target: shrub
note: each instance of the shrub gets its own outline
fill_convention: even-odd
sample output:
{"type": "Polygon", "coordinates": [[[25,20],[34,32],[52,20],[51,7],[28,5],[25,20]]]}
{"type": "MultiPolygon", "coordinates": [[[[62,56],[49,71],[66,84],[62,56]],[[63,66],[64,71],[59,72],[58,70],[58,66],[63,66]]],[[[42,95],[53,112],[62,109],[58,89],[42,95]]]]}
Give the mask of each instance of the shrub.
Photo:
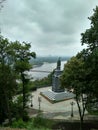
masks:
{"type": "Polygon", "coordinates": [[[17,120],[19,121],[14,121],[11,126],[11,127],[16,128],[26,128],[26,126],[27,126],[25,122],[24,123],[22,119],[17,120]]]}
{"type": "Polygon", "coordinates": [[[53,121],[49,120],[50,119],[45,119],[41,117],[39,115],[33,119],[33,126],[39,128],[43,127],[44,128],[51,128],[52,124],[53,126],[53,121]]]}

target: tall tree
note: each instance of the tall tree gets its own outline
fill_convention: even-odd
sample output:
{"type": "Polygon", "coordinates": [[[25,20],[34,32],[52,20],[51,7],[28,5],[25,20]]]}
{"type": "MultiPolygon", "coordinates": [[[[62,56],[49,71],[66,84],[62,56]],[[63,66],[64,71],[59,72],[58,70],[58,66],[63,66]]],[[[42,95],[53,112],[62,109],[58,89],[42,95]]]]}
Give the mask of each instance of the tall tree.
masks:
{"type": "Polygon", "coordinates": [[[32,67],[29,61],[30,61],[31,58],[35,58],[36,56],[35,52],[30,52],[30,47],[32,46],[28,43],[24,42],[21,44],[17,41],[12,45],[14,45],[15,55],[15,61],[16,59],[15,64],[15,68],[18,73],[19,73],[22,83],[22,87],[23,101],[23,113],[22,117],[23,115],[23,120],[25,120],[24,115],[24,111],[26,107],[27,104],[26,104],[28,100],[28,85],[27,87],[29,80],[29,79],[26,73],[26,71],[29,71],[32,67]]]}
{"type": "Polygon", "coordinates": [[[89,84],[89,80],[90,78],[88,77],[89,71],[90,70],[85,67],[85,63],[83,57],[79,58],[77,57],[80,57],[81,53],[79,54],[75,57],[72,57],[65,65],[61,80],[62,81],[62,85],[69,89],[73,89],[75,94],[75,99],[77,103],[78,108],[80,117],[80,130],[82,130],[85,111],[88,103],[92,94],[91,88],[89,84]]]}
{"type": "MultiPolygon", "coordinates": [[[[91,27],[85,31],[85,32],[81,34],[82,38],[81,39],[82,45],[87,44],[87,48],[78,54],[77,55],[77,56],[72,58],[65,66],[64,71],[62,77],[62,82],[65,87],[72,88],[74,89],[74,93],[76,94],[76,100],[79,110],[80,118],[81,122],[81,126],[82,126],[84,114],[86,107],[89,102],[94,96],[98,98],[98,9],[97,5],[95,10],[94,8],[94,13],[89,19],[91,22],[91,27]],[[86,99],[85,101],[83,95],[86,94],[86,99]],[[82,102],[81,106],[79,105],[80,100],[82,102]],[[83,109],[81,109],[81,107],[82,106],[83,109]]],[[[82,130],[82,127],[81,128],[82,130]]]]}
{"type": "Polygon", "coordinates": [[[12,50],[10,46],[10,44],[8,40],[9,39],[4,39],[1,35],[0,38],[0,120],[1,124],[3,122],[5,118],[8,118],[10,123],[11,123],[11,108],[12,98],[15,91],[16,82],[15,78],[14,71],[12,71],[12,65],[11,67],[12,63],[11,65],[12,61],[12,50]]]}
{"type": "Polygon", "coordinates": [[[81,34],[82,38],[81,39],[82,45],[86,44],[87,45],[86,54],[88,54],[87,56],[85,54],[85,57],[87,57],[88,60],[87,61],[87,66],[91,71],[92,78],[91,78],[90,82],[93,87],[94,94],[95,94],[98,99],[98,86],[97,88],[98,84],[98,6],[95,6],[97,7],[92,11],[94,11],[93,15],[90,17],[89,18],[90,22],[91,20],[91,26],[88,30],[87,28],[85,32],[81,34]]]}

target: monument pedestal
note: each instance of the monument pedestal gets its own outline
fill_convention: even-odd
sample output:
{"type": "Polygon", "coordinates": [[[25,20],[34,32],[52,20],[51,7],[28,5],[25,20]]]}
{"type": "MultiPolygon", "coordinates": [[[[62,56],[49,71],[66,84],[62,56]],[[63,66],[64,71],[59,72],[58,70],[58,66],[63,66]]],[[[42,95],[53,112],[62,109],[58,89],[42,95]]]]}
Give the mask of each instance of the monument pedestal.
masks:
{"type": "Polygon", "coordinates": [[[75,95],[72,93],[67,91],[61,92],[55,92],[50,89],[49,90],[41,92],[40,93],[40,94],[52,103],[56,103],[57,102],[66,100],[74,98],[75,95]]]}

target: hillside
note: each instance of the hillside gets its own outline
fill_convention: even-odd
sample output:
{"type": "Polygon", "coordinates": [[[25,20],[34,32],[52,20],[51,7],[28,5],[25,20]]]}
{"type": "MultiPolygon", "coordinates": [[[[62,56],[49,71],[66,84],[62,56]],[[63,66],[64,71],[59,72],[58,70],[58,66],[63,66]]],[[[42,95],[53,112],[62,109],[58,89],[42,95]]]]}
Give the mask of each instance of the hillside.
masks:
{"type": "MultiPolygon", "coordinates": [[[[57,62],[57,61],[59,57],[57,56],[52,57],[54,56],[48,56],[46,57],[36,57],[36,59],[31,59],[30,62],[31,64],[36,65],[41,65],[45,62],[52,63],[57,62]]],[[[61,61],[65,61],[71,58],[69,57],[60,57],[61,59],[61,61]]]]}

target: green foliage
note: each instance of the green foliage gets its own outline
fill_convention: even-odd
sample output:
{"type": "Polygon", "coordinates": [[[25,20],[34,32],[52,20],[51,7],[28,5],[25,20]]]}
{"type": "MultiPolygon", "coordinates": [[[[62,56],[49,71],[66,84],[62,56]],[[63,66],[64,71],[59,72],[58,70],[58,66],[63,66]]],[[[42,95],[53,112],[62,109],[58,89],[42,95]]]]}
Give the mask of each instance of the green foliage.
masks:
{"type": "Polygon", "coordinates": [[[0,35],[0,123],[1,123],[7,118],[8,118],[10,123],[11,123],[12,116],[14,116],[13,112],[14,113],[15,113],[16,118],[20,117],[19,114],[25,119],[23,120],[27,120],[27,114],[25,113],[26,103],[28,100],[29,93],[28,95],[29,88],[28,86],[29,80],[29,79],[26,74],[25,71],[28,71],[31,67],[29,60],[30,62],[31,57],[35,58],[36,56],[34,52],[30,52],[30,47],[32,46],[28,43],[23,42],[22,44],[19,42],[18,41],[14,42],[9,42],[8,39],[4,38],[0,35]],[[13,98],[20,90],[23,94],[23,97],[21,103],[19,105],[20,101],[16,103],[17,102],[13,102],[13,98]],[[20,80],[21,80],[21,82],[20,84],[15,81],[20,80]],[[18,87],[19,85],[19,89],[18,87]]]}
{"type": "Polygon", "coordinates": [[[30,81],[29,88],[30,86],[30,90],[34,91],[38,88],[49,86],[51,86],[52,82],[52,78],[53,72],[49,74],[48,77],[43,78],[43,79],[32,81],[30,81]]]}
{"type": "Polygon", "coordinates": [[[77,103],[78,108],[80,117],[80,126],[81,124],[80,128],[82,128],[83,121],[84,115],[86,108],[87,105],[90,98],[90,96],[92,92],[90,90],[88,82],[87,77],[88,70],[86,69],[85,64],[83,60],[84,59],[80,57],[80,58],[78,57],[82,54],[78,54],[76,57],[72,57],[65,65],[63,73],[61,78],[62,84],[62,85],[66,87],[70,90],[71,89],[73,89],[75,94],[75,98],[77,103]],[[82,95],[86,94],[86,100],[84,100],[84,96],[82,95]],[[81,105],[80,103],[81,101],[81,105]]]}
{"type": "Polygon", "coordinates": [[[34,127],[39,128],[43,127],[46,128],[52,128],[50,127],[54,124],[53,123],[51,120],[45,119],[39,116],[38,116],[34,118],[33,123],[34,127]]]}
{"type": "Polygon", "coordinates": [[[23,96],[23,101],[22,99],[23,104],[21,105],[23,105],[22,116],[24,121],[25,119],[24,111],[27,106],[27,104],[26,104],[28,100],[29,95],[28,91],[29,92],[28,86],[29,82],[30,79],[27,77],[26,71],[29,71],[31,68],[32,67],[29,61],[31,58],[31,57],[35,58],[36,56],[37,55],[33,52],[30,52],[30,47],[32,46],[28,43],[24,42],[21,44],[21,43],[17,41],[12,44],[12,48],[13,48],[15,53],[14,56],[15,62],[14,67],[17,73],[17,75],[18,73],[21,81],[21,88],[23,96]]]}
{"type": "Polygon", "coordinates": [[[94,14],[90,17],[89,18],[90,22],[91,20],[91,27],[85,31],[85,32],[81,34],[82,36],[82,40],[81,38],[82,44],[82,45],[87,44],[89,49],[92,51],[97,47],[98,47],[98,6],[95,7],[97,8],[93,10],[94,12],[94,14]]]}
{"type": "Polygon", "coordinates": [[[70,88],[74,87],[75,90],[78,91],[78,87],[81,88],[83,83],[83,81],[85,77],[85,73],[83,72],[85,72],[84,68],[84,64],[82,60],[77,58],[78,57],[72,57],[67,63],[66,65],[65,63],[64,71],[62,77],[62,82],[66,87],[70,87],[70,88]]]}
{"type": "Polygon", "coordinates": [[[48,78],[44,78],[40,80],[39,80],[32,81],[31,85],[32,83],[31,90],[36,90],[36,88],[39,88],[49,86],[51,85],[51,80],[48,79],[48,78]]]}
{"type": "Polygon", "coordinates": [[[98,6],[96,6],[96,8],[92,11],[94,11],[93,15],[90,17],[89,18],[90,22],[91,20],[91,27],[88,29],[83,33],[82,34],[82,38],[81,40],[83,45],[86,44],[87,44],[86,54],[87,54],[86,56],[84,52],[84,54],[86,59],[85,63],[86,61],[86,67],[89,68],[90,72],[89,74],[90,78],[89,83],[92,87],[93,85],[93,90],[92,90],[94,94],[94,97],[95,95],[98,99],[98,86],[97,88],[98,84],[98,6]]]}
{"type": "Polygon", "coordinates": [[[32,129],[36,130],[40,130],[38,129],[43,130],[50,130],[52,126],[54,123],[52,120],[44,119],[38,116],[39,117],[36,117],[32,119],[31,119],[27,122],[25,122],[21,119],[18,120],[13,122],[11,126],[11,127],[16,128],[26,128],[28,130],[34,130],[32,129]]]}
{"type": "Polygon", "coordinates": [[[81,122],[82,124],[85,110],[88,106],[92,100],[93,99],[97,98],[98,100],[98,6],[95,7],[97,8],[93,10],[94,12],[94,13],[89,19],[91,22],[91,27],[85,31],[85,32],[81,34],[82,38],[81,39],[82,45],[87,44],[87,49],[83,50],[79,53],[78,52],[77,56],[70,59],[65,66],[63,74],[61,79],[62,83],[64,86],[69,88],[69,89],[73,88],[74,92],[76,95],[76,99],[79,110],[79,111],[81,122]],[[86,94],[86,100],[84,100],[83,94],[86,94]],[[81,101],[82,103],[82,110],[79,103],[79,102],[81,101]]]}
{"type": "Polygon", "coordinates": [[[13,69],[13,56],[12,54],[13,50],[11,48],[11,43],[9,43],[8,39],[4,39],[1,35],[0,37],[0,116],[1,114],[0,119],[0,123],[1,123],[6,119],[4,118],[8,118],[10,123],[11,123],[11,118],[12,106],[13,102],[12,100],[14,93],[15,95],[16,87],[16,78],[15,73],[13,69]]]}
{"type": "Polygon", "coordinates": [[[13,117],[17,119],[17,120],[21,118],[22,116],[22,104],[23,100],[22,96],[19,96],[15,98],[13,104],[13,105],[12,108],[13,106],[12,112],[13,110],[12,114],[13,112],[13,117]]]}
{"type": "Polygon", "coordinates": [[[19,121],[14,121],[11,126],[11,127],[16,128],[26,128],[27,126],[27,124],[21,119],[17,120],[19,121]]]}

